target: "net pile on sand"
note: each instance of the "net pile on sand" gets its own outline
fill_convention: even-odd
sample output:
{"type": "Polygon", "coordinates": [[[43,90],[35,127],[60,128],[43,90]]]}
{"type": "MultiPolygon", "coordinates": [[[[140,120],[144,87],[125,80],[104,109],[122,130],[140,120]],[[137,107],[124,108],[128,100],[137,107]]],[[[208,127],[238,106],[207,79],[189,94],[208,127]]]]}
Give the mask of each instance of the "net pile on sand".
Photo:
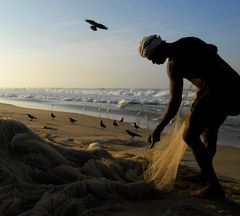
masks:
{"type": "Polygon", "coordinates": [[[141,161],[137,161],[130,158],[115,158],[109,153],[103,149],[87,150],[75,150],[47,143],[29,129],[23,124],[19,122],[11,120],[0,120],[0,215],[17,215],[21,216],[36,215],[91,215],[91,211],[99,212],[103,209],[110,208],[111,204],[110,200],[116,200],[124,198],[138,200],[153,190],[153,185],[143,181],[143,173],[141,161]]]}
{"type": "Polygon", "coordinates": [[[174,185],[177,173],[178,167],[187,147],[185,143],[182,138],[182,134],[184,129],[185,123],[189,116],[187,116],[184,120],[182,124],[178,115],[175,120],[173,124],[167,129],[166,133],[162,134],[161,139],[158,143],[156,143],[154,148],[146,151],[147,164],[144,169],[145,177],[146,181],[152,181],[157,188],[162,191],[167,191],[171,190],[174,185]]]}

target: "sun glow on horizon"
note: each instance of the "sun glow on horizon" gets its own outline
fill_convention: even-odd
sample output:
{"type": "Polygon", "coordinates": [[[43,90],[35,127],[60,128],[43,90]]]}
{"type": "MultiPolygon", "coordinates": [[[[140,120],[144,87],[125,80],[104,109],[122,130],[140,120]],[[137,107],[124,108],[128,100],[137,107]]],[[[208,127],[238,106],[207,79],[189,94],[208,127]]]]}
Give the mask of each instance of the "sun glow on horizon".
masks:
{"type": "Polygon", "coordinates": [[[214,1],[206,4],[205,0],[197,3],[183,2],[169,2],[153,0],[149,2],[140,1],[116,2],[105,0],[100,3],[91,0],[69,1],[64,0],[60,3],[45,1],[38,2],[22,0],[21,2],[15,0],[0,3],[0,18],[5,21],[0,24],[1,33],[0,38],[0,87],[53,87],[100,88],[104,87],[151,88],[168,87],[168,82],[165,65],[154,65],[139,56],[138,51],[139,42],[143,36],[155,33],[160,33],[162,37],[168,41],[172,41],[184,36],[198,36],[218,46],[220,54],[235,70],[240,71],[240,44],[239,29],[234,27],[240,25],[240,17],[238,12],[239,2],[232,0],[225,4],[215,4],[214,1]],[[99,30],[95,32],[89,28],[89,24],[85,22],[85,18],[94,18],[108,26],[109,30],[99,30]],[[200,9],[202,4],[205,4],[204,10],[200,9]],[[217,24],[220,18],[221,24],[217,24]],[[222,14],[223,8],[225,16],[222,14]],[[174,10],[174,14],[170,13],[174,10]]]}

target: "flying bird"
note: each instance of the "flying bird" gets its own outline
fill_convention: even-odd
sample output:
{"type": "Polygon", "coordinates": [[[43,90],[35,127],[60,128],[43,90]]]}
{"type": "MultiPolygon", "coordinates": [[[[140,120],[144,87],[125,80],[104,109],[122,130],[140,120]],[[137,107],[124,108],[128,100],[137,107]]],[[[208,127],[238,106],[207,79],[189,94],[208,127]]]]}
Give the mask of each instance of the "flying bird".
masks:
{"type": "Polygon", "coordinates": [[[78,120],[72,119],[74,118],[69,117],[69,119],[71,123],[74,123],[78,120]]]}
{"type": "Polygon", "coordinates": [[[121,122],[123,122],[124,118],[123,116],[120,121],[121,122]]]}
{"type": "Polygon", "coordinates": [[[36,117],[30,114],[27,114],[27,115],[30,119],[31,122],[33,119],[38,119],[36,117]]]}
{"type": "Polygon", "coordinates": [[[102,128],[106,128],[106,126],[101,119],[100,124],[100,125],[102,128]]]}
{"type": "Polygon", "coordinates": [[[106,26],[100,23],[95,22],[94,20],[86,19],[85,21],[90,24],[91,24],[90,28],[94,31],[97,31],[97,27],[98,28],[106,30],[108,29],[106,26]]]}
{"type": "Polygon", "coordinates": [[[129,130],[126,130],[126,131],[132,138],[133,139],[135,137],[140,137],[142,136],[129,130]]]}

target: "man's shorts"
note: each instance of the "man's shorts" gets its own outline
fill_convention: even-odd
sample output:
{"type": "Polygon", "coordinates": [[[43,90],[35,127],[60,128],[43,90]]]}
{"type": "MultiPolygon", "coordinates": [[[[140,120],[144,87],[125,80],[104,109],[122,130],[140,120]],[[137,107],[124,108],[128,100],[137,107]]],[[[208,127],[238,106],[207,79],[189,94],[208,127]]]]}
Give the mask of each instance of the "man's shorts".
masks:
{"type": "MultiPolygon", "coordinates": [[[[226,115],[232,116],[239,115],[240,113],[240,100],[233,96],[233,95],[229,90],[228,94],[225,90],[225,92],[221,91],[201,90],[199,91],[198,91],[196,99],[193,103],[191,109],[192,112],[196,109],[205,109],[210,111],[208,112],[215,112],[226,115]]],[[[240,96],[240,91],[238,96],[239,98],[240,96]]]]}

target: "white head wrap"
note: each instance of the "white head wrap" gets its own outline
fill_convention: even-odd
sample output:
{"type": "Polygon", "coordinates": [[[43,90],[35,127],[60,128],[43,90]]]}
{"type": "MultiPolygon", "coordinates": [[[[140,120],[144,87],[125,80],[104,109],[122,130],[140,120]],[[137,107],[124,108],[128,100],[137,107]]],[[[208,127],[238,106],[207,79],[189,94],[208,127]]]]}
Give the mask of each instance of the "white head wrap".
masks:
{"type": "Polygon", "coordinates": [[[141,56],[146,58],[150,56],[156,48],[159,45],[163,42],[164,42],[159,35],[149,35],[151,36],[144,37],[140,43],[139,52],[141,56]]]}

